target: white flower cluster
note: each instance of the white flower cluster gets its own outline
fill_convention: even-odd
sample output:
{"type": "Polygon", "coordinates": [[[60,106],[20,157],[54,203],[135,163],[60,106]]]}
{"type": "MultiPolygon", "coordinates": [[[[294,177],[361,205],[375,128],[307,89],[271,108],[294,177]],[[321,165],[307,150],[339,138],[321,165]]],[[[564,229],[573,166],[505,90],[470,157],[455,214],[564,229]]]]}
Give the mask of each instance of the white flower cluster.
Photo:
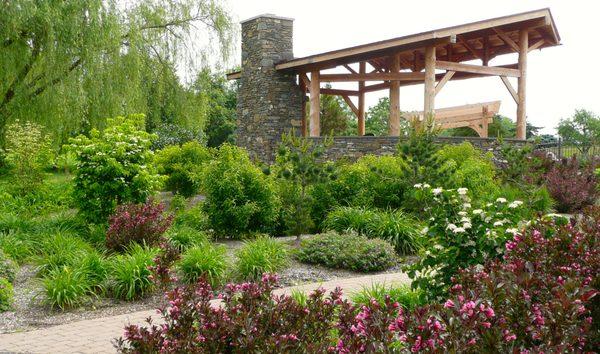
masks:
{"type": "Polygon", "coordinates": [[[507,206],[510,208],[514,209],[522,205],[523,203],[522,201],[516,200],[512,202],[507,206]]]}
{"type": "Polygon", "coordinates": [[[420,183],[416,184],[412,187],[419,189],[426,189],[431,187],[430,185],[426,183],[422,184],[423,183],[420,183]]]}

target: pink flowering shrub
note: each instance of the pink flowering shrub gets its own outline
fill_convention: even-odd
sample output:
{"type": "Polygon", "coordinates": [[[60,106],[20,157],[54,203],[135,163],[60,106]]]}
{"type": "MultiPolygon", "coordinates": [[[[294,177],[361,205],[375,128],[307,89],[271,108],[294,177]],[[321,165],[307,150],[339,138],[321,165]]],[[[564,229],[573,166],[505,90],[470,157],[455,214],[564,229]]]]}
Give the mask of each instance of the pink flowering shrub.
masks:
{"type": "Polygon", "coordinates": [[[337,289],[328,296],[324,296],[324,289],[319,289],[309,296],[305,304],[301,305],[288,296],[276,296],[271,293],[276,283],[276,275],[264,275],[261,281],[256,283],[228,284],[219,298],[223,302],[219,305],[215,302],[211,286],[203,280],[194,286],[178,287],[167,293],[168,305],[159,310],[165,321],[162,325],[153,324],[148,318],[149,327],[130,325],[125,328],[125,337],[116,342],[120,352],[129,353],[149,353],[153,352],[176,353],[230,353],[325,352],[331,346],[330,335],[334,325],[335,311],[341,304],[341,290],[337,289]]]}
{"type": "Polygon", "coordinates": [[[592,352],[599,346],[598,337],[598,275],[600,271],[600,207],[588,211],[575,224],[564,221],[538,221],[521,232],[517,232],[507,243],[504,256],[481,266],[476,266],[457,272],[445,301],[406,311],[387,297],[383,303],[374,301],[359,307],[341,299],[341,290],[337,289],[327,296],[320,290],[315,291],[303,305],[288,296],[271,294],[277,279],[272,275],[264,275],[260,283],[229,284],[221,296],[222,304],[212,303],[213,293],[209,285],[202,281],[196,286],[177,288],[167,294],[169,304],[161,310],[165,324],[155,325],[150,319],[148,328],[132,325],[126,327],[125,336],[116,343],[119,350],[126,353],[174,352],[248,353],[295,352],[310,353],[393,353],[398,352],[465,353],[537,353],[592,352]]]}
{"type": "Polygon", "coordinates": [[[554,164],[554,165],[544,177],[544,182],[551,196],[556,202],[556,207],[557,211],[567,213],[579,211],[584,207],[589,206],[594,204],[599,195],[597,187],[598,181],[594,173],[594,162],[584,167],[574,155],[571,159],[564,159],[554,164]]]}
{"type": "Polygon", "coordinates": [[[109,227],[106,237],[106,244],[107,248],[117,251],[122,251],[132,243],[145,244],[149,246],[153,246],[157,244],[160,238],[170,226],[172,222],[172,216],[163,214],[164,205],[149,199],[145,204],[127,204],[118,206],[116,212],[109,219],[109,227]]]}

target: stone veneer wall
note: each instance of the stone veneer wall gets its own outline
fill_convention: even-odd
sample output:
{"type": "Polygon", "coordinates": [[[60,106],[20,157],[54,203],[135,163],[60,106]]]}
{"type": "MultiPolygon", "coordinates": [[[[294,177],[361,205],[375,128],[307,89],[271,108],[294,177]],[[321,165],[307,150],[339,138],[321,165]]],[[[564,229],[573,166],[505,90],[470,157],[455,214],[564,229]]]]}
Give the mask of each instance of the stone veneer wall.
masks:
{"type": "MultiPolygon", "coordinates": [[[[370,154],[375,155],[390,155],[395,153],[401,138],[385,136],[378,137],[370,136],[349,136],[347,137],[334,137],[332,145],[326,151],[324,158],[328,160],[334,160],[345,159],[353,162],[362,156],[370,154]]],[[[495,138],[461,137],[438,137],[436,140],[441,144],[458,144],[467,141],[484,151],[489,151],[493,153],[498,160],[501,146],[495,138]]],[[[504,139],[504,142],[517,145],[524,145],[526,142],[522,140],[512,139],[504,139]]],[[[320,142],[325,138],[321,137],[313,137],[312,140],[316,142],[320,142]]]]}
{"type": "Polygon", "coordinates": [[[275,70],[275,63],[293,58],[293,20],[270,15],[262,15],[242,22],[242,60],[241,75],[238,93],[238,127],[236,133],[236,140],[238,145],[247,149],[251,156],[265,162],[271,162],[274,158],[275,151],[283,133],[289,132],[293,128],[300,132],[302,108],[304,94],[296,83],[296,75],[292,73],[280,72],[275,70]]]}

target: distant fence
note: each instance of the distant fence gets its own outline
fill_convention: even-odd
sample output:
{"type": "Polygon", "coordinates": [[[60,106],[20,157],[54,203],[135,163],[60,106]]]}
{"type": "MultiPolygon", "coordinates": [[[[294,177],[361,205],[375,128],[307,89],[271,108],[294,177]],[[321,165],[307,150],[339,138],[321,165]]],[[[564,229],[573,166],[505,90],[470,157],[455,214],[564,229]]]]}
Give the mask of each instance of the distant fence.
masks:
{"type": "MultiPolygon", "coordinates": [[[[567,158],[571,157],[575,155],[582,155],[582,153],[577,147],[570,145],[565,145],[560,138],[554,142],[540,143],[535,146],[535,150],[540,151],[545,151],[551,153],[559,159],[564,157],[567,158]]],[[[586,157],[593,157],[600,156],[600,146],[594,145],[587,152],[586,157]]]]}

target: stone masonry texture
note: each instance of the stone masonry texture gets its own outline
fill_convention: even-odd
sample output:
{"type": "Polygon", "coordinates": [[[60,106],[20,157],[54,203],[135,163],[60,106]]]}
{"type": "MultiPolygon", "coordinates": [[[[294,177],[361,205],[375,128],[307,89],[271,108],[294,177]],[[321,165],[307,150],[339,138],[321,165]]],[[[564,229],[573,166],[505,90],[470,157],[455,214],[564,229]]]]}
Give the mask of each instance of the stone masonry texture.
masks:
{"type": "Polygon", "coordinates": [[[265,162],[273,162],[275,152],[282,135],[293,128],[300,132],[302,106],[304,97],[303,93],[296,82],[296,75],[292,72],[281,72],[275,70],[275,65],[279,62],[293,58],[293,20],[269,15],[262,15],[255,18],[242,22],[242,60],[241,75],[238,93],[238,124],[236,140],[238,145],[246,149],[252,157],[265,162]]]}

